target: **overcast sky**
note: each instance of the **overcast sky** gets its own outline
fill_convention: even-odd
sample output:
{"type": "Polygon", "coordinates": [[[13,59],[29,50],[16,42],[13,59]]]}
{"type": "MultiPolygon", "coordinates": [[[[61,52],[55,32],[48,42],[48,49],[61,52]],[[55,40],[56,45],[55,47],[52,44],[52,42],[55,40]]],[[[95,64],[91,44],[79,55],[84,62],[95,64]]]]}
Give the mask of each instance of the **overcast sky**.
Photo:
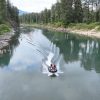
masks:
{"type": "Polygon", "coordinates": [[[57,0],[10,0],[13,5],[16,6],[21,10],[29,12],[39,12],[46,8],[50,9],[52,5],[52,4],[56,3],[57,0]]]}

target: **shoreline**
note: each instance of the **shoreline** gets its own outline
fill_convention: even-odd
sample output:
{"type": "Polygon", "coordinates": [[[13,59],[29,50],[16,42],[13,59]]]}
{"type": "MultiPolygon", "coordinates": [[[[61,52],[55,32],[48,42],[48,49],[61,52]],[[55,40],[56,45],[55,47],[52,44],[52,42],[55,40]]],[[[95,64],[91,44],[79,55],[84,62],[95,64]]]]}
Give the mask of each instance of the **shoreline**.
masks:
{"type": "Polygon", "coordinates": [[[69,28],[57,27],[57,28],[49,25],[45,25],[31,24],[22,24],[22,26],[27,26],[39,28],[51,30],[52,31],[53,30],[54,31],[61,32],[65,32],[70,33],[76,35],[84,36],[94,38],[99,38],[100,40],[100,31],[96,31],[96,29],[95,28],[91,30],[79,29],[81,30],[77,29],[69,28]]]}
{"type": "Polygon", "coordinates": [[[0,35],[0,54],[4,54],[2,53],[6,52],[4,48],[8,46],[9,45],[9,41],[11,41],[11,37],[12,38],[14,34],[13,35],[13,31],[9,32],[8,32],[2,35],[0,35]]]}

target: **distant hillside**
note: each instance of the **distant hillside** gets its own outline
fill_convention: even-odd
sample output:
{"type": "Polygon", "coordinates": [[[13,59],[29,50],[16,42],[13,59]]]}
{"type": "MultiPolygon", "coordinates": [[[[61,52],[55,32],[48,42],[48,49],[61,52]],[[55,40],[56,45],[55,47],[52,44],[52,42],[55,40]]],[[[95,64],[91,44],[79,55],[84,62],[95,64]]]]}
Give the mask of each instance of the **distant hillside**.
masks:
{"type": "Polygon", "coordinates": [[[19,11],[19,15],[21,15],[29,13],[29,12],[24,11],[20,10],[19,11]]]}

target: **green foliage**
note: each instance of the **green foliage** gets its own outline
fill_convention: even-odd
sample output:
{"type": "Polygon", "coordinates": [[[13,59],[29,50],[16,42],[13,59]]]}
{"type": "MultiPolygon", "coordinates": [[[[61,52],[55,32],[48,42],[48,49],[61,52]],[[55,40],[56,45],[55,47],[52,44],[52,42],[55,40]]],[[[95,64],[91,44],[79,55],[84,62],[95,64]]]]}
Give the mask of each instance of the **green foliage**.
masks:
{"type": "Polygon", "coordinates": [[[19,17],[18,17],[18,9],[12,5],[11,5],[11,3],[9,2],[9,0],[0,0],[0,24],[1,26],[0,27],[2,28],[0,29],[1,33],[4,28],[4,31],[6,32],[6,31],[10,31],[8,30],[9,28],[7,28],[7,26],[5,26],[4,24],[7,24],[8,25],[9,22],[11,26],[14,28],[19,26],[19,17]],[[2,25],[1,24],[2,24],[2,25]]]}
{"type": "Polygon", "coordinates": [[[20,16],[20,19],[21,23],[28,23],[33,24],[31,23],[36,24],[34,23],[41,24],[46,24],[50,23],[52,26],[59,27],[70,27],[70,26],[74,28],[83,29],[92,29],[96,27],[97,23],[94,22],[100,22],[100,9],[96,9],[96,7],[94,11],[94,6],[95,4],[97,8],[99,5],[99,4],[98,0],[57,0],[57,3],[53,4],[50,10],[46,9],[39,13],[23,14],[25,15],[20,16]],[[71,23],[75,23],[76,24],[71,24],[71,23]]]}
{"type": "Polygon", "coordinates": [[[96,13],[96,20],[97,22],[100,21],[100,9],[98,9],[98,11],[96,13]]]}
{"type": "Polygon", "coordinates": [[[56,22],[54,23],[55,27],[63,27],[63,22],[56,22]]]}
{"type": "Polygon", "coordinates": [[[10,23],[13,28],[19,27],[19,16],[18,15],[19,13],[17,8],[11,4],[9,0],[7,0],[6,4],[7,8],[7,12],[6,10],[7,14],[7,19],[9,23],[10,23]]]}
{"type": "Polygon", "coordinates": [[[100,26],[98,26],[97,31],[100,31],[100,26]]]}
{"type": "Polygon", "coordinates": [[[6,19],[6,1],[4,0],[0,0],[0,24],[2,24],[6,19]]]}
{"type": "Polygon", "coordinates": [[[96,28],[97,31],[100,31],[100,22],[95,22],[94,24],[96,28]]]}
{"type": "Polygon", "coordinates": [[[81,22],[83,21],[83,11],[82,7],[81,0],[74,0],[75,8],[74,12],[75,22],[79,23],[78,22],[80,23],[81,22]]]}
{"type": "Polygon", "coordinates": [[[78,29],[83,29],[84,27],[84,30],[87,26],[88,25],[84,23],[83,25],[83,23],[79,23],[75,24],[76,23],[70,23],[72,24],[68,25],[69,28],[78,29]]]}
{"type": "Polygon", "coordinates": [[[61,0],[61,4],[62,12],[62,17],[61,15],[62,19],[62,20],[65,26],[72,22],[73,17],[72,19],[73,14],[72,3],[73,5],[73,0],[61,0]]]}
{"type": "Polygon", "coordinates": [[[6,32],[10,32],[10,27],[6,26],[8,25],[2,24],[0,26],[0,35],[6,33],[6,32]]]}
{"type": "Polygon", "coordinates": [[[97,26],[97,30],[99,30],[100,26],[100,22],[97,22],[88,24],[84,23],[76,23],[78,24],[72,23],[68,25],[69,28],[78,29],[83,29],[88,30],[95,29],[97,26]]]}

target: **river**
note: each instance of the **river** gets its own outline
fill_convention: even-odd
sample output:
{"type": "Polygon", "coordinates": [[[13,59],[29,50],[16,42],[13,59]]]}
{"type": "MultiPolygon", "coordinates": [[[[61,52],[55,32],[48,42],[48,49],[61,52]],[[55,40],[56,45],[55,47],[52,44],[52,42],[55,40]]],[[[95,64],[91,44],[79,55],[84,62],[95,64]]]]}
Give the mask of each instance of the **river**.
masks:
{"type": "MultiPolygon", "coordinates": [[[[9,47],[6,48],[7,50],[6,54],[0,55],[0,100],[99,100],[100,98],[100,41],[96,39],[94,39],[83,37],[78,36],[66,33],[53,32],[46,30],[31,28],[21,28],[21,31],[19,36],[14,40],[10,43],[9,47]],[[42,59],[44,59],[48,54],[52,49],[54,53],[59,55],[57,60],[56,63],[57,63],[59,59],[59,69],[64,73],[60,73],[58,77],[48,77],[48,75],[43,73],[42,63],[42,59]]],[[[58,57],[56,55],[54,59],[58,57]]]]}

